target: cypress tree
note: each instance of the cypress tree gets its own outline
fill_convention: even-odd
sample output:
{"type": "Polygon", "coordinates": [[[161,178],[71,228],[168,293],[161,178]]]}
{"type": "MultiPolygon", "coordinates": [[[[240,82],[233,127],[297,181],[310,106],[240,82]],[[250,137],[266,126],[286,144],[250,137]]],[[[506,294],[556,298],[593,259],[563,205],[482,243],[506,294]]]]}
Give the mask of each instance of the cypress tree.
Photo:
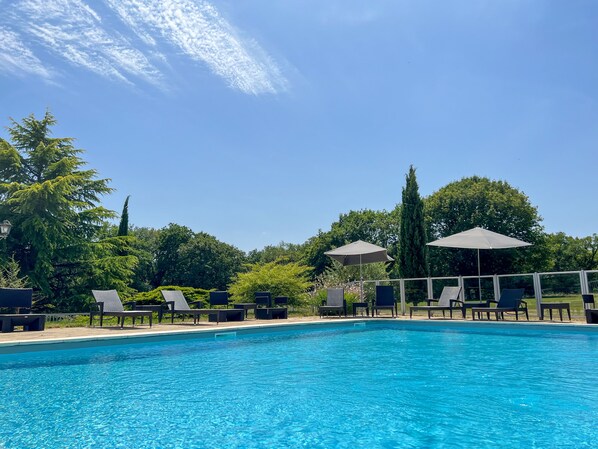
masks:
{"type": "Polygon", "coordinates": [[[128,234],[128,204],[130,196],[131,195],[127,196],[125,201],[124,204],[118,231],[118,236],[127,236],[128,234]]]}
{"type": "Polygon", "coordinates": [[[400,277],[407,278],[426,277],[428,273],[426,237],[424,218],[423,203],[419,193],[415,170],[411,164],[406,178],[406,184],[402,191],[402,201],[400,231],[399,267],[400,277]]]}

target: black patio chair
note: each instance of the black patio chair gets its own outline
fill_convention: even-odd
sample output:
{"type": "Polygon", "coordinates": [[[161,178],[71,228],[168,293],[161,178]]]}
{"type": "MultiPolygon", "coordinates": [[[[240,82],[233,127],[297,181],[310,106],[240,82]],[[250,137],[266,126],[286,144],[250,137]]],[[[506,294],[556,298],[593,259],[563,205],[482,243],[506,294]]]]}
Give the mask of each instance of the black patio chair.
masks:
{"type": "Polygon", "coordinates": [[[340,319],[342,312],[346,318],[347,314],[347,306],[346,301],[344,298],[344,288],[328,288],[327,291],[327,298],[325,302],[323,302],[319,309],[320,319],[324,314],[328,315],[332,312],[337,314],[340,319]]]}
{"type": "Polygon", "coordinates": [[[394,295],[394,290],[392,286],[376,286],[375,295],[375,299],[374,304],[372,310],[372,316],[379,315],[379,310],[390,309],[393,317],[395,317],[396,307],[396,301],[394,295]]]}

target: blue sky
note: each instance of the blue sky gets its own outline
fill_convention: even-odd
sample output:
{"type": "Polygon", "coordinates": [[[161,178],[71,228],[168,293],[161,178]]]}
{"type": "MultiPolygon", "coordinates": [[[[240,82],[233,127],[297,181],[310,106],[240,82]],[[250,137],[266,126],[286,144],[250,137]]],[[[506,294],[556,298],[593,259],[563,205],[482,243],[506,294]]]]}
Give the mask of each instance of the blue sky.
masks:
{"type": "Polygon", "coordinates": [[[41,116],[48,107],[59,121],[54,135],[75,137],[89,164],[117,190],[103,200],[105,206],[120,212],[125,196],[131,195],[129,212],[132,224],[159,228],[173,222],[207,232],[246,251],[282,241],[300,243],[335,221],[340,213],[361,209],[390,210],[399,202],[409,164],[416,166],[421,195],[428,195],[452,181],[475,174],[505,181],[525,192],[544,219],[545,230],[583,236],[597,232],[598,88],[598,5],[597,1],[423,1],[288,0],[284,1],[0,0],[0,123],[3,127],[32,113],[41,116]]]}

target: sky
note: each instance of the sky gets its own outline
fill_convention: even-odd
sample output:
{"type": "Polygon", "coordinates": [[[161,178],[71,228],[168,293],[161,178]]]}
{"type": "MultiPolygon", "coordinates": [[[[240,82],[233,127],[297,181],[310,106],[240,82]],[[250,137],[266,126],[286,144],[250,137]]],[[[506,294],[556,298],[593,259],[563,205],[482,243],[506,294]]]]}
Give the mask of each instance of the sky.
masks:
{"type": "Polygon", "coordinates": [[[102,199],[103,205],[120,213],[126,196],[130,194],[129,214],[132,225],[160,228],[174,222],[210,234],[245,251],[282,242],[301,243],[351,210],[391,210],[399,203],[409,165],[416,167],[421,196],[428,196],[452,181],[475,175],[503,180],[525,193],[543,218],[544,230],[582,237],[598,232],[597,179],[598,129],[598,1],[371,0],[202,1],[196,0],[0,0],[0,137],[9,139],[5,127],[33,113],[40,119],[47,109],[58,119],[54,137],[74,137],[87,163],[102,178],[110,178],[114,193],[102,199]]]}

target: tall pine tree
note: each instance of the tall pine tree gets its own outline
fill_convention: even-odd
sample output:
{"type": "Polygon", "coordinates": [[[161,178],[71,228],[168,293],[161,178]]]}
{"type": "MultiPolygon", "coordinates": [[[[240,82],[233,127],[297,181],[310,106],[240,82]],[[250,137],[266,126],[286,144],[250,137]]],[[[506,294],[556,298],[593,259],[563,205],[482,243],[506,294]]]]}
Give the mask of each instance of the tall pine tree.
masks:
{"type": "Polygon", "coordinates": [[[128,212],[128,205],[130,196],[131,195],[127,196],[125,201],[124,204],[119,225],[118,234],[116,235],[121,236],[127,236],[129,227],[128,223],[129,219],[128,212]]]}
{"type": "Polygon", "coordinates": [[[426,277],[428,273],[426,237],[423,206],[423,202],[419,194],[418,186],[416,178],[416,171],[411,165],[409,171],[406,177],[406,184],[402,191],[402,200],[400,234],[399,265],[400,276],[404,278],[409,278],[426,277]]]}

